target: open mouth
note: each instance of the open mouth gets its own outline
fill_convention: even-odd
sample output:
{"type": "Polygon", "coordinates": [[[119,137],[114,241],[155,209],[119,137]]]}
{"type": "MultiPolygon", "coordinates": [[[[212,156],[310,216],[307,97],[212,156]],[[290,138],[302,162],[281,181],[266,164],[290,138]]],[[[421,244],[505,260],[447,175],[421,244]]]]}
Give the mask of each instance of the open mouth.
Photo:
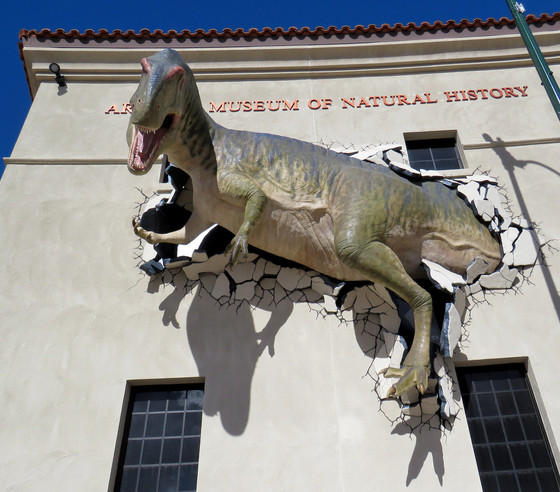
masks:
{"type": "Polygon", "coordinates": [[[158,150],[163,139],[170,129],[174,126],[177,117],[173,114],[168,114],[164,119],[163,124],[157,129],[153,129],[135,125],[133,139],[130,149],[128,164],[129,170],[134,174],[144,174],[149,171],[153,163],[159,154],[158,150]]]}

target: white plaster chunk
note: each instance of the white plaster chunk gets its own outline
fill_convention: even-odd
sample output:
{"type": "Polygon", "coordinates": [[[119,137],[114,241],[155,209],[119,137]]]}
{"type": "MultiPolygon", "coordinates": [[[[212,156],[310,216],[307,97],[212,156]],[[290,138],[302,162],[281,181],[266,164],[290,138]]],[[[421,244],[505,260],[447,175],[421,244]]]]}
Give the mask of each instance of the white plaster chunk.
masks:
{"type": "Polygon", "coordinates": [[[259,257],[259,255],[255,253],[249,252],[247,256],[247,259],[245,260],[242,259],[241,261],[246,262],[250,262],[254,263],[259,257]]]}
{"type": "Polygon", "coordinates": [[[226,269],[230,274],[234,280],[236,284],[239,284],[253,279],[253,275],[255,268],[255,264],[247,262],[248,263],[239,263],[233,266],[229,265],[226,269]]]}
{"type": "Polygon", "coordinates": [[[230,282],[227,276],[222,272],[217,278],[213,288],[211,292],[211,296],[215,299],[219,299],[223,297],[230,297],[230,282]]]}
{"type": "Polygon", "coordinates": [[[199,280],[203,286],[208,292],[212,292],[214,288],[217,278],[216,274],[210,273],[201,273],[199,276],[199,280]]]}
{"type": "Polygon", "coordinates": [[[468,201],[468,203],[472,203],[477,200],[482,200],[483,198],[479,191],[479,184],[475,181],[471,181],[466,184],[462,184],[457,187],[457,193],[468,201]]]}
{"type": "Polygon", "coordinates": [[[465,290],[467,286],[463,286],[455,289],[455,294],[453,303],[460,317],[460,321],[463,321],[466,309],[467,295],[465,290]]]}
{"type": "Polygon", "coordinates": [[[391,333],[397,333],[400,327],[401,322],[400,318],[396,309],[389,308],[386,312],[379,313],[380,323],[382,327],[386,330],[391,333]]]}
{"type": "Polygon", "coordinates": [[[305,297],[307,303],[315,303],[321,301],[323,298],[323,296],[312,289],[308,288],[309,289],[305,289],[302,291],[305,297]]]}
{"type": "Polygon", "coordinates": [[[497,179],[487,175],[483,174],[474,174],[472,175],[467,177],[461,178],[457,178],[457,181],[467,184],[471,182],[484,183],[496,184],[498,183],[497,179]]]}
{"type": "Polygon", "coordinates": [[[454,286],[466,285],[466,283],[462,276],[458,275],[431,261],[423,259],[422,262],[427,268],[426,268],[428,276],[437,287],[450,293],[454,293],[454,286]]]}
{"type": "Polygon", "coordinates": [[[393,334],[393,333],[384,332],[383,335],[384,340],[387,347],[387,351],[390,357],[390,367],[400,368],[405,352],[407,348],[407,344],[402,336],[393,334]]]}
{"type": "Polygon", "coordinates": [[[271,290],[275,288],[277,284],[276,278],[269,277],[265,277],[260,280],[260,284],[263,289],[266,290],[271,290]]]}
{"type": "Polygon", "coordinates": [[[211,257],[205,262],[200,265],[200,272],[209,273],[213,273],[217,275],[224,271],[229,261],[229,258],[222,254],[218,254],[211,257]]]}
{"type": "Polygon", "coordinates": [[[374,284],[371,286],[369,286],[377,296],[387,303],[392,308],[396,309],[396,306],[391,297],[391,296],[386,288],[380,284],[374,284]]]}
{"type": "Polygon", "coordinates": [[[514,268],[510,269],[507,265],[503,265],[500,270],[490,275],[484,275],[480,277],[479,282],[482,287],[488,289],[506,289],[511,287],[517,276],[518,270],[514,268]]]}
{"type": "Polygon", "coordinates": [[[184,271],[186,276],[189,280],[194,281],[199,279],[200,267],[201,264],[190,264],[183,267],[183,271],[184,271]]]}
{"type": "Polygon", "coordinates": [[[353,306],[355,313],[365,313],[369,311],[372,306],[372,304],[368,296],[368,292],[375,297],[377,301],[374,305],[378,305],[382,300],[375,294],[364,286],[354,289],[354,292],[356,296],[353,306]]]}
{"type": "Polygon", "coordinates": [[[276,283],[276,285],[274,291],[274,301],[277,305],[278,304],[287,298],[287,296],[286,292],[282,287],[280,284],[276,283]]]}
{"type": "Polygon", "coordinates": [[[512,219],[512,224],[514,224],[518,226],[523,229],[527,229],[532,227],[533,225],[531,222],[526,219],[522,217],[517,217],[512,219]]]}
{"type": "Polygon", "coordinates": [[[418,403],[420,399],[420,394],[418,390],[414,387],[413,387],[399,397],[401,402],[405,405],[413,405],[418,403]]]}
{"type": "Polygon", "coordinates": [[[440,378],[444,377],[446,374],[446,370],[444,361],[443,356],[439,353],[437,353],[433,361],[433,365],[434,371],[438,376],[440,378]]]}
{"type": "Polygon", "coordinates": [[[327,295],[336,296],[341,289],[344,283],[340,283],[336,284],[329,279],[323,276],[317,276],[312,278],[311,288],[317,292],[322,295],[327,295]]]}
{"type": "Polygon", "coordinates": [[[191,258],[193,263],[196,262],[204,262],[208,260],[208,256],[206,252],[202,250],[195,250],[192,254],[191,258]]]}
{"type": "Polygon", "coordinates": [[[342,309],[347,310],[352,309],[354,305],[357,298],[357,294],[354,289],[346,294],[344,301],[342,305],[342,309]]]}
{"type": "Polygon", "coordinates": [[[383,151],[383,157],[386,162],[392,162],[398,165],[407,165],[403,164],[404,158],[403,154],[400,151],[402,147],[397,146],[383,151]]]}
{"type": "Polygon", "coordinates": [[[267,260],[265,267],[264,273],[268,275],[277,275],[279,272],[281,268],[280,266],[275,264],[275,263],[268,261],[267,260]]]}
{"type": "Polygon", "coordinates": [[[422,409],[422,415],[433,415],[440,410],[437,395],[425,397],[420,400],[420,404],[422,409]]]}
{"type": "Polygon", "coordinates": [[[420,171],[422,178],[427,179],[440,179],[444,178],[444,176],[441,172],[434,170],[429,170],[421,169],[420,171]]]}
{"type": "Polygon", "coordinates": [[[256,281],[260,280],[263,276],[265,271],[266,264],[266,260],[262,259],[264,258],[259,258],[255,265],[255,268],[253,274],[253,279],[256,281]]]}
{"type": "Polygon", "coordinates": [[[255,288],[256,284],[253,280],[249,282],[246,282],[241,284],[237,284],[235,294],[235,300],[245,300],[249,301],[254,297],[255,293],[255,288]]]}
{"type": "Polygon", "coordinates": [[[502,208],[502,196],[499,191],[499,189],[495,186],[488,186],[486,192],[485,198],[493,204],[495,208],[499,209],[502,208]]]}
{"type": "Polygon", "coordinates": [[[338,306],[337,308],[335,299],[327,295],[328,296],[324,296],[324,301],[323,306],[326,312],[331,314],[339,312],[338,311],[338,306]]]}
{"type": "Polygon", "coordinates": [[[352,310],[350,309],[345,309],[339,312],[341,313],[342,318],[345,322],[350,323],[354,321],[354,315],[352,310]]]}
{"type": "Polygon", "coordinates": [[[537,260],[539,251],[538,246],[538,241],[532,230],[524,229],[520,234],[513,246],[513,265],[518,266],[527,266],[534,265],[537,260]]]}
{"type": "Polygon", "coordinates": [[[290,292],[296,289],[301,275],[303,273],[302,270],[294,268],[282,268],[278,274],[277,280],[286,290],[286,291],[290,292]]]}
{"type": "Polygon", "coordinates": [[[476,214],[486,222],[490,222],[494,218],[495,208],[493,203],[487,200],[474,200],[472,203],[476,214]]]}
{"type": "Polygon", "coordinates": [[[259,299],[255,301],[257,305],[261,307],[266,307],[265,308],[273,305],[274,303],[274,297],[272,292],[267,290],[263,292],[261,296],[259,296],[259,299]]]}
{"type": "MultiPolygon", "coordinates": [[[[390,421],[394,421],[401,417],[401,408],[399,404],[396,400],[392,399],[384,399],[381,404],[381,410],[384,414],[390,421]]],[[[385,395],[386,392],[382,393],[378,388],[380,395],[385,395]]]]}
{"type": "Polygon", "coordinates": [[[471,284],[481,275],[486,273],[489,265],[488,262],[481,257],[476,257],[469,265],[466,270],[466,280],[467,284],[471,284]]]}
{"type": "Polygon", "coordinates": [[[420,417],[422,414],[422,409],[420,405],[421,404],[414,404],[412,405],[406,404],[404,405],[403,405],[401,410],[403,415],[407,416],[416,417],[420,417]]]}
{"type": "Polygon", "coordinates": [[[465,289],[467,295],[474,295],[482,291],[482,286],[481,286],[479,281],[478,281],[474,283],[474,284],[466,286],[465,289]]]}
{"type": "Polygon", "coordinates": [[[390,168],[399,174],[401,174],[410,177],[417,178],[421,178],[421,172],[413,168],[406,164],[385,159],[388,163],[390,168]]]}
{"type": "Polygon", "coordinates": [[[296,288],[300,290],[303,290],[311,287],[312,278],[308,275],[306,271],[302,270],[300,270],[301,274],[296,288]]]}
{"type": "Polygon", "coordinates": [[[462,323],[461,322],[461,316],[454,304],[450,303],[447,303],[443,324],[440,337],[440,349],[445,357],[451,357],[455,348],[460,340],[462,323]]]}
{"type": "Polygon", "coordinates": [[[460,407],[458,403],[454,398],[454,383],[449,375],[445,374],[440,380],[439,385],[439,395],[441,402],[441,414],[444,418],[448,419],[452,417],[457,415],[460,410],[460,407]]]}

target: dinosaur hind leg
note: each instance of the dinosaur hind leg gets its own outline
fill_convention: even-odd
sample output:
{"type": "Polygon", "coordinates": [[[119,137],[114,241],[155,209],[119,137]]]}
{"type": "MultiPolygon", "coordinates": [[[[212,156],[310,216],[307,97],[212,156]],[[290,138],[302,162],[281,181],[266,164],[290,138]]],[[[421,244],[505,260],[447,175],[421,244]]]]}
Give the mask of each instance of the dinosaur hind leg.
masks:
{"type": "Polygon", "coordinates": [[[428,379],[430,371],[430,330],[432,314],[432,300],[430,294],[419,286],[406,272],[399,258],[389,247],[379,241],[371,242],[365,246],[348,241],[348,235],[344,241],[337,241],[337,251],[342,261],[372,281],[380,283],[398,295],[411,306],[414,316],[415,332],[413,342],[401,368],[389,368],[384,373],[386,377],[399,377],[398,382],[391,387],[387,396],[398,396],[415,387],[422,393],[427,389],[428,379]]]}

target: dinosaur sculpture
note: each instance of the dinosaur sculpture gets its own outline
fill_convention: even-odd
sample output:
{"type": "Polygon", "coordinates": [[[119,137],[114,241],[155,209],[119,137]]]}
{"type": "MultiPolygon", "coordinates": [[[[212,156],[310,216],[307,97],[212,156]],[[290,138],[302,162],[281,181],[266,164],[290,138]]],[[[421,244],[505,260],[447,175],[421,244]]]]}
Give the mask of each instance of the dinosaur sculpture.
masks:
{"type": "Polygon", "coordinates": [[[226,252],[234,263],[247,255],[248,244],[293,261],[340,280],[379,282],[405,300],[413,309],[415,328],[414,340],[401,368],[388,368],[384,377],[399,378],[389,391],[388,396],[398,396],[415,387],[422,393],[427,389],[430,366],[429,338],[432,315],[432,297],[412,279],[424,277],[422,259],[433,261],[461,275],[472,261],[481,256],[488,264],[488,273],[500,264],[500,245],[455,192],[436,182],[413,183],[382,166],[363,162],[302,141],[280,136],[227,129],[215,123],[203,109],[193,74],[177,52],[167,49],[141,61],[143,71],[139,86],[131,100],[133,107],[129,130],[130,152],[128,166],[133,174],[146,174],[159,154],[167,153],[171,161],[191,177],[193,185],[193,213],[184,228],[170,233],[160,234],[145,230],[135,221],[135,234],[151,243],[186,244],[215,222],[236,234],[226,252]]]}

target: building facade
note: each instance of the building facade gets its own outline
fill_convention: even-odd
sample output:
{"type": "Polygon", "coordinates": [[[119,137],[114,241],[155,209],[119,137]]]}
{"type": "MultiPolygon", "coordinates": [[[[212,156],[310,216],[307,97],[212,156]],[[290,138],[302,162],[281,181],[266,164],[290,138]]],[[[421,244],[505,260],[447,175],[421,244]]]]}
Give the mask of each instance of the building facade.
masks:
{"type": "MultiPolygon", "coordinates": [[[[0,243],[5,259],[0,306],[3,343],[1,477],[3,490],[170,490],[241,491],[483,490],[556,490],[560,407],[558,379],[560,342],[559,255],[554,253],[554,239],[560,236],[557,206],[560,142],[559,123],[513,23],[506,20],[360,28],[166,33],[22,31],[21,50],[33,103],[0,183],[0,243]],[[398,301],[362,285],[343,285],[257,252],[234,270],[200,246],[190,263],[159,262],[163,271],[149,275],[138,269],[158,253],[134,235],[130,220],[175,192],[158,169],[139,177],[127,172],[127,127],[143,58],[168,47],[177,50],[195,74],[204,110],[224,127],[288,136],[377,161],[394,159],[418,168],[437,169],[449,180],[467,179],[473,174],[496,178],[502,203],[493,207],[512,218],[519,230],[531,230],[531,245],[512,251],[514,256],[538,251],[511,279],[488,290],[465,287],[465,321],[457,347],[434,364],[434,385],[421,402],[385,400],[386,387],[377,372],[397,357],[405,313],[395,320],[392,310],[373,310],[376,298],[397,308],[398,301]],[[57,62],[66,84],[59,86],[48,66],[57,62]],[[357,308],[360,294],[369,299],[368,309],[357,308]]],[[[528,20],[553,71],[560,62],[560,14],[528,20]]]]}

